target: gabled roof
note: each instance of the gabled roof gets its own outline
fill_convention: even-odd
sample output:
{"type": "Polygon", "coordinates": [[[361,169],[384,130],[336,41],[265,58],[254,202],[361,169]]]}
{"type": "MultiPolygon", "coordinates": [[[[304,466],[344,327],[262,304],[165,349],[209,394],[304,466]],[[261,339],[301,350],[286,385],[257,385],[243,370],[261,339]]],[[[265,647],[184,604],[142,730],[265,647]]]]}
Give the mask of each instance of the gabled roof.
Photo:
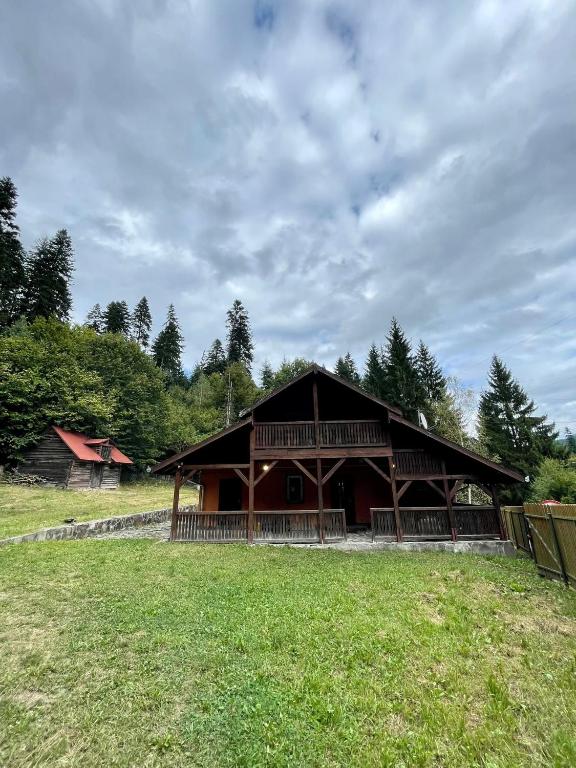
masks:
{"type": "Polygon", "coordinates": [[[172,456],[160,462],[151,469],[152,474],[158,472],[174,464],[178,464],[183,459],[200,449],[239,429],[251,424],[251,419],[244,419],[244,420],[225,428],[179,453],[172,456]]]}
{"type": "Polygon", "coordinates": [[[72,452],[76,458],[82,461],[90,461],[98,463],[107,461],[89,446],[96,445],[100,445],[110,442],[111,446],[111,453],[110,458],[114,463],[123,464],[133,464],[132,460],[124,454],[107,438],[101,438],[95,439],[81,433],[77,433],[65,430],[57,426],[53,426],[53,430],[72,452]]]}
{"type": "MultiPolygon", "coordinates": [[[[403,416],[400,409],[370,394],[321,367],[317,365],[313,365],[298,376],[259,400],[250,407],[243,410],[239,415],[246,417],[262,404],[272,399],[299,381],[312,374],[321,374],[356,392],[365,398],[381,406],[387,410],[390,419],[408,428],[445,447],[455,451],[466,457],[483,465],[491,470],[504,475],[507,479],[521,482],[525,479],[522,474],[488,459],[481,455],[415,424],[403,416]]],[[[253,420],[250,416],[179,453],[164,460],[152,468],[152,472],[158,472],[179,462],[186,457],[229,434],[251,424],[253,420]]]]}
{"type": "Polygon", "coordinates": [[[371,394],[359,387],[334,374],[323,367],[316,364],[313,364],[299,375],[262,398],[257,401],[251,406],[240,412],[241,417],[253,412],[257,408],[266,402],[272,399],[296,383],[310,375],[315,374],[320,374],[346,387],[368,399],[384,407],[388,410],[396,413],[402,416],[402,410],[371,394]]]}
{"type": "Polygon", "coordinates": [[[460,445],[446,438],[440,436],[420,426],[397,414],[391,414],[390,419],[395,421],[441,444],[462,454],[475,461],[480,462],[491,469],[506,475],[517,481],[524,481],[524,476],[520,473],[514,470],[508,468],[460,445]]]}

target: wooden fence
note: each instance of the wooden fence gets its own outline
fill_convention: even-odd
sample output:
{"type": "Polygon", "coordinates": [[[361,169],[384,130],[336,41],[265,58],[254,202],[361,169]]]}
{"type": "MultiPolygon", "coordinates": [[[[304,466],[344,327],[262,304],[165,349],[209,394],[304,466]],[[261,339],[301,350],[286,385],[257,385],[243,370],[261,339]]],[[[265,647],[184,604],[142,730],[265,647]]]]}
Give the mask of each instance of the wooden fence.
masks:
{"type": "Polygon", "coordinates": [[[517,548],[523,550],[534,559],[540,574],[561,579],[567,584],[576,585],[576,505],[525,504],[524,507],[507,507],[503,510],[509,536],[517,548]]]}
{"type": "MultiPolygon", "coordinates": [[[[318,510],[305,510],[255,511],[253,517],[253,541],[258,542],[291,543],[317,543],[322,539],[326,541],[336,541],[346,538],[346,524],[344,509],[326,509],[322,515],[323,524],[322,537],[320,530],[320,514],[318,510]]],[[[221,542],[244,542],[249,540],[249,516],[247,511],[212,512],[200,511],[192,507],[180,510],[172,519],[171,540],[178,541],[221,542]]]]}
{"type": "MultiPolygon", "coordinates": [[[[399,516],[403,539],[408,540],[450,540],[452,536],[448,506],[438,506],[436,507],[399,507],[399,516]]],[[[456,539],[483,539],[500,538],[500,523],[497,508],[486,505],[453,505],[456,539]]],[[[397,532],[394,508],[370,508],[372,535],[373,541],[379,538],[397,540],[397,532]]]]}

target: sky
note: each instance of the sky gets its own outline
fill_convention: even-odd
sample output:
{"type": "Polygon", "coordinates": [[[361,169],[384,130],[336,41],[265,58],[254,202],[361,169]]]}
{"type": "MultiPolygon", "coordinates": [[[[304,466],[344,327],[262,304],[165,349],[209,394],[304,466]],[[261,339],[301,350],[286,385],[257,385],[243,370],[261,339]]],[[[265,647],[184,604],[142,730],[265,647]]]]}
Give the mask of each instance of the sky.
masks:
{"type": "Polygon", "coordinates": [[[361,369],[370,343],[382,344],[394,315],[415,344],[422,337],[447,371],[478,391],[484,386],[492,354],[499,353],[539,407],[564,428],[576,429],[576,0],[357,0],[353,3],[324,0],[5,0],[0,6],[0,175],[11,175],[19,191],[18,221],[26,247],[65,226],[75,244],[74,320],[82,322],[91,305],[124,298],[132,307],[143,294],[149,298],[157,332],[173,302],[186,339],[184,362],[190,368],[216,336],[225,337],[225,312],[240,297],[249,312],[256,349],[255,367],[299,356],[333,367],[336,357],[350,350],[361,369]]]}

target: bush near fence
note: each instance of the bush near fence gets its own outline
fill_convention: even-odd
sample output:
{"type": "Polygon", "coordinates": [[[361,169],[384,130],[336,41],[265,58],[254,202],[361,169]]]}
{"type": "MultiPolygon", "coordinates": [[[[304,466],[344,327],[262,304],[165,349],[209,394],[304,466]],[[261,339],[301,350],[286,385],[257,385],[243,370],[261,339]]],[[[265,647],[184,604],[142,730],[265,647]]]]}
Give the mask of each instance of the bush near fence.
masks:
{"type": "Polygon", "coordinates": [[[505,523],[510,538],[518,549],[525,551],[534,559],[540,574],[556,578],[562,578],[566,584],[576,585],[576,505],[561,504],[557,505],[535,504],[526,504],[522,507],[507,507],[503,509],[505,523]]]}

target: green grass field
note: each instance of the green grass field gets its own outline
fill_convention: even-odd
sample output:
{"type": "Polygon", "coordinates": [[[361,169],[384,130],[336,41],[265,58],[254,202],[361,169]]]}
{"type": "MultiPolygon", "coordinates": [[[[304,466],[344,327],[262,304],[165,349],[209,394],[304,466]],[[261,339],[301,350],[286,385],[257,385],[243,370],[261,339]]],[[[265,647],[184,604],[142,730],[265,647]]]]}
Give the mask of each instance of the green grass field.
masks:
{"type": "MultiPolygon", "coordinates": [[[[41,528],[62,525],[65,518],[74,517],[79,521],[89,520],[171,507],[173,490],[169,483],[151,480],[143,482],[125,483],[115,490],[97,491],[91,490],[83,491],[36,487],[22,487],[0,483],[0,539],[35,531],[41,528]]],[[[181,490],[180,499],[181,504],[191,503],[196,500],[196,491],[189,485],[181,490]]]]}
{"type": "Polygon", "coordinates": [[[173,545],[148,541],[84,541],[15,545],[0,550],[0,765],[12,768],[60,766],[109,767],[375,766],[456,768],[573,767],[576,763],[576,592],[538,578],[530,561],[443,554],[361,553],[232,545],[173,545]]]}

